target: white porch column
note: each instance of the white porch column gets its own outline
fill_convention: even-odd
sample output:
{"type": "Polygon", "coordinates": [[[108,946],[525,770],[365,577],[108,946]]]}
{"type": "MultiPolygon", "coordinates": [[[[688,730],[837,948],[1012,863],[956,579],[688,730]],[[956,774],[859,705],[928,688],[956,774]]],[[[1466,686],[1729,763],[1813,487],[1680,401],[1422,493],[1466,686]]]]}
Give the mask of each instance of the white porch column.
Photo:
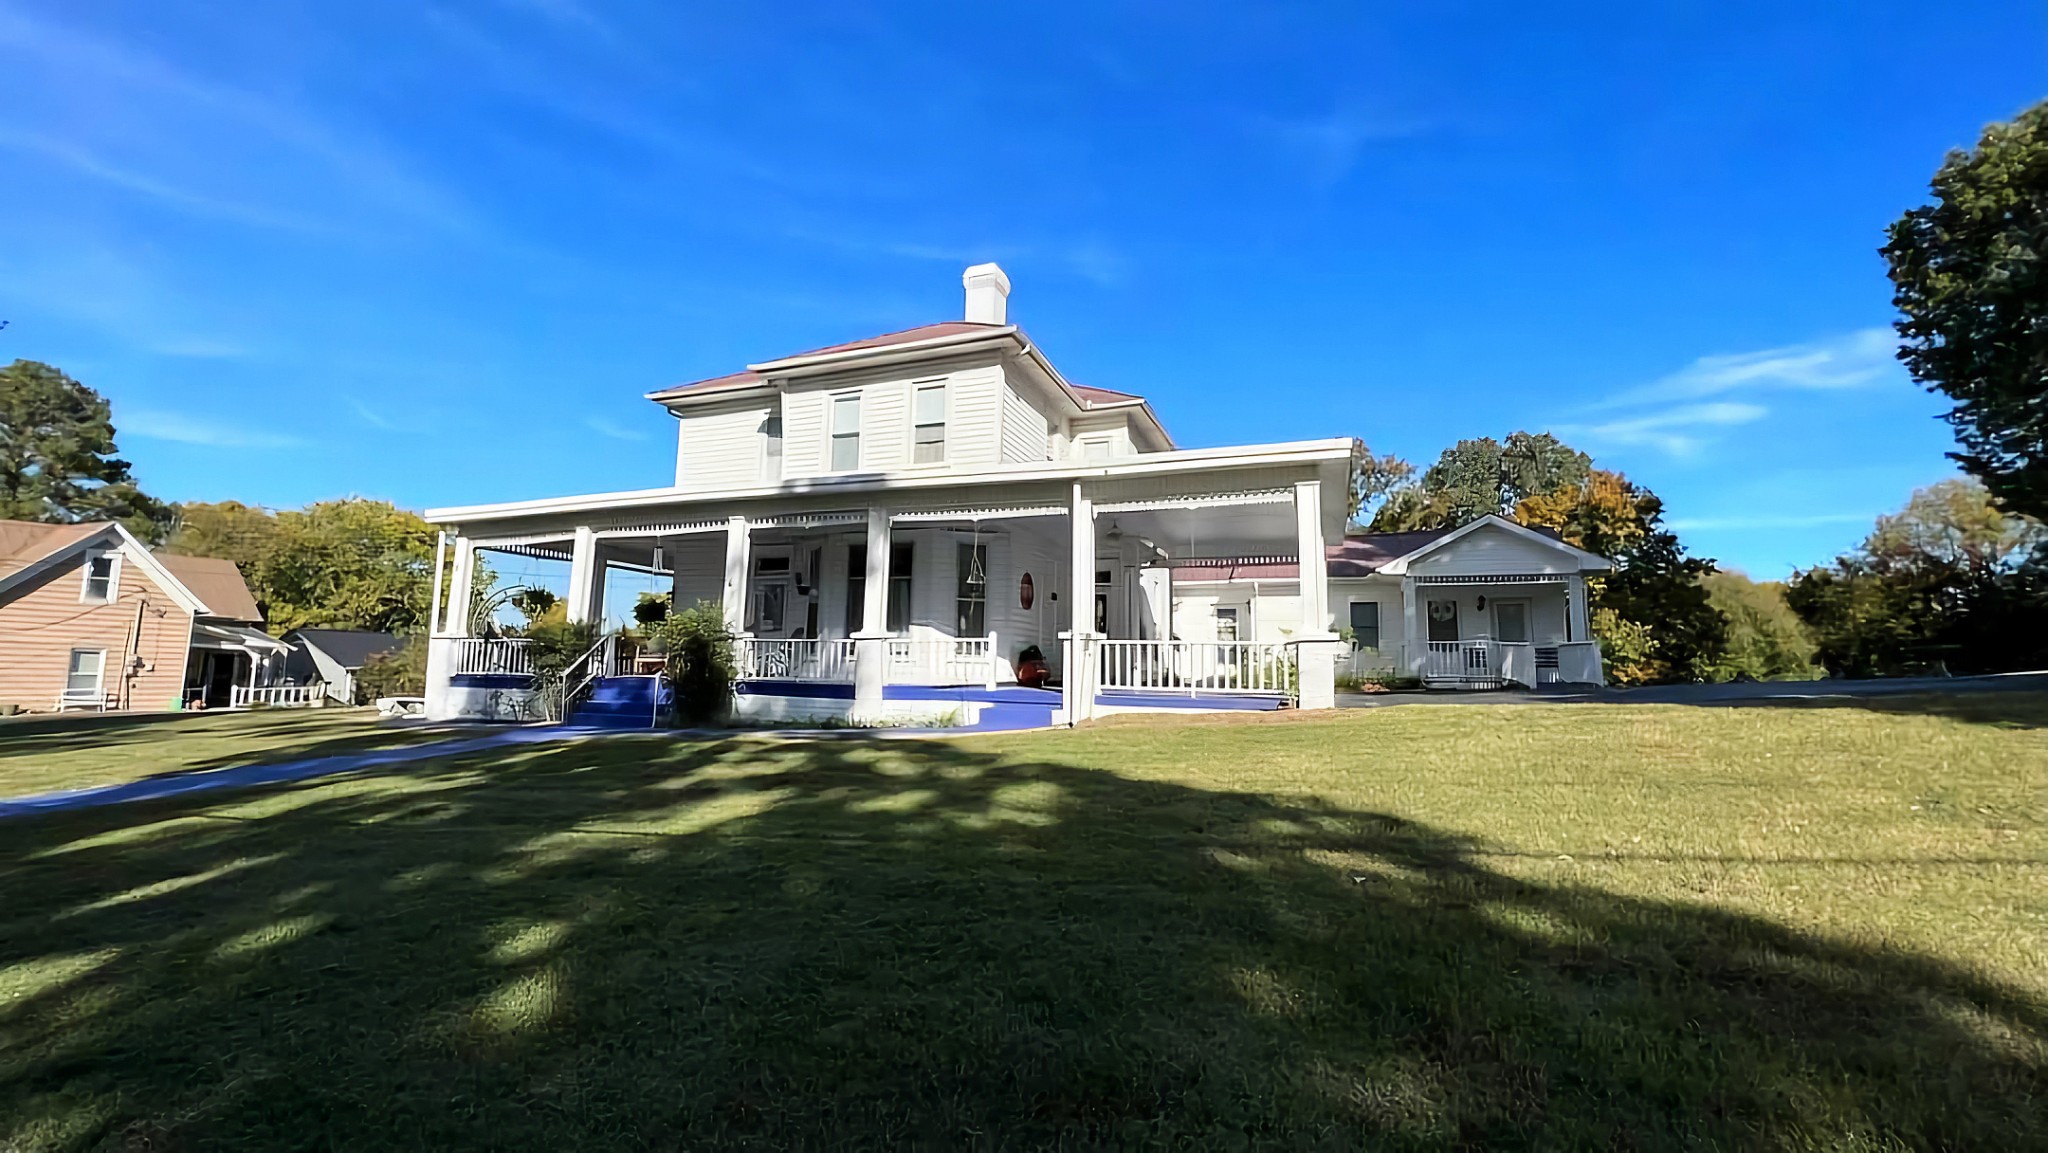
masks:
{"type": "Polygon", "coordinates": [[[444,635],[465,637],[472,634],[473,581],[475,562],[475,542],[468,537],[457,536],[443,628],[444,635]]]}
{"type": "Polygon", "coordinates": [[[1426,667],[1427,653],[1421,621],[1421,607],[1417,600],[1419,589],[1414,577],[1404,576],[1401,583],[1403,619],[1403,657],[1408,676],[1420,678],[1426,667]]]}
{"type": "Polygon", "coordinates": [[[1566,642],[1581,642],[1590,640],[1590,622],[1585,580],[1582,574],[1572,574],[1567,581],[1566,642]]]}
{"type": "Polygon", "coordinates": [[[887,678],[887,614],[891,553],[891,529],[888,509],[871,506],[867,511],[864,582],[859,631],[855,632],[855,694],[852,719],[857,723],[879,720],[885,709],[885,690],[887,678]]]}
{"type": "Polygon", "coordinates": [[[427,630],[429,639],[441,633],[442,609],[442,598],[448,534],[443,530],[437,532],[437,536],[427,630]]]}
{"type": "Polygon", "coordinates": [[[1338,637],[1329,627],[1327,563],[1322,522],[1323,518],[1321,482],[1306,481],[1295,484],[1294,500],[1297,522],[1297,547],[1302,626],[1295,639],[1298,679],[1298,706],[1304,709],[1327,709],[1335,707],[1335,662],[1338,637]]]}
{"type": "Polygon", "coordinates": [[[601,622],[603,609],[604,564],[598,554],[594,530],[588,526],[578,526],[575,530],[572,544],[571,565],[566,611],[567,619],[573,622],[601,622]]]}
{"type": "Polygon", "coordinates": [[[743,633],[746,618],[750,537],[748,522],[744,516],[732,516],[727,521],[726,550],[721,602],[726,632],[736,636],[743,633]]]}
{"type": "Polygon", "coordinates": [[[1063,714],[1070,725],[1095,716],[1095,648],[1094,644],[1095,532],[1093,505],[1077,482],[1073,487],[1070,508],[1070,631],[1062,636],[1065,643],[1062,672],[1063,714]]]}

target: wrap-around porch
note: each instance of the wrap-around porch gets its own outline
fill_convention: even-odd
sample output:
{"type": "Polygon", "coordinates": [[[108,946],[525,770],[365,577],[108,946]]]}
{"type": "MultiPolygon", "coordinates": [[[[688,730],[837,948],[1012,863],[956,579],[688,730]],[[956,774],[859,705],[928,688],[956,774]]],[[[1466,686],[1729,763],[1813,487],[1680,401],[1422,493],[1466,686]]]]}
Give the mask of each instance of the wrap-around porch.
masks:
{"type": "MultiPolygon", "coordinates": [[[[997,702],[1043,701],[1055,720],[1070,722],[1129,707],[1328,707],[1334,703],[1335,640],[1324,603],[1303,616],[1326,626],[1282,641],[1182,641],[1173,631],[1172,559],[1196,551],[1288,554],[1320,567],[1326,537],[1341,528],[1342,500],[1324,501],[1326,485],[1341,493],[1342,459],[1287,470],[1204,471],[1131,479],[1113,477],[869,494],[863,508],[840,500],[695,501],[688,520],[671,508],[635,513],[610,508],[579,523],[504,534],[472,528],[445,540],[447,596],[437,587],[436,605],[467,605],[479,554],[496,550],[566,562],[570,618],[600,622],[618,617],[621,606],[605,604],[606,572],[623,568],[664,580],[679,608],[707,601],[719,605],[734,642],[739,713],[764,719],[843,717],[856,723],[915,723],[997,702]]],[[[503,693],[523,671],[517,642],[483,637],[491,624],[445,609],[435,622],[429,669],[429,711],[439,715],[479,715],[477,692],[503,693]]]]}

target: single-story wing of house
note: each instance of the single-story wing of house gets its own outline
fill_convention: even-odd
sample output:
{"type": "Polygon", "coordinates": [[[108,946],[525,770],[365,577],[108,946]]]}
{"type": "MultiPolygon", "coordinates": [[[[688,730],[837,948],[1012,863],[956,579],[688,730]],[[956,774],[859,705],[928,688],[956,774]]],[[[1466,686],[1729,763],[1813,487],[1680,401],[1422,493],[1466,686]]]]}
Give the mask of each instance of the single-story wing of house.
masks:
{"type": "Polygon", "coordinates": [[[287,645],[263,633],[261,612],[233,561],[153,553],[118,523],[49,524],[0,520],[0,703],[27,710],[106,709],[159,710],[245,706],[261,699],[280,676],[287,645]]]}
{"type": "Polygon", "coordinates": [[[285,661],[285,675],[294,682],[324,684],[330,699],[346,704],[355,704],[356,675],[373,657],[394,652],[403,645],[403,639],[391,633],[364,630],[318,628],[301,628],[286,633],[281,639],[293,649],[285,661]]]}

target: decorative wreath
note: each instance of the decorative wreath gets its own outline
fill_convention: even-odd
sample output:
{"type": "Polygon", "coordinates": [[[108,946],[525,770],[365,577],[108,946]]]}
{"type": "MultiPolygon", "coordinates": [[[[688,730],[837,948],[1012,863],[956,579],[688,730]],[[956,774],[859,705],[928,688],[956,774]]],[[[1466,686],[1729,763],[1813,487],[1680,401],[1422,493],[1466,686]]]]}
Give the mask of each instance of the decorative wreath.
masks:
{"type": "Polygon", "coordinates": [[[1431,601],[1428,606],[1428,612],[1430,619],[1441,622],[1447,622],[1456,618],[1456,603],[1451,601],[1431,601]]]}

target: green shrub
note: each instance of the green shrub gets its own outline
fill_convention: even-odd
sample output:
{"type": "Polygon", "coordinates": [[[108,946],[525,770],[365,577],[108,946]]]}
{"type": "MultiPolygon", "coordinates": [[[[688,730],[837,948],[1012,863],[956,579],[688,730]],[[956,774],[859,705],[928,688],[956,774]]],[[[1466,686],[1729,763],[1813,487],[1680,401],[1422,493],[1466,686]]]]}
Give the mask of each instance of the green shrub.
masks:
{"type": "Polygon", "coordinates": [[[666,652],[666,673],[674,688],[677,716],[688,724],[714,723],[724,720],[731,706],[732,685],[736,674],[731,633],[726,630],[722,607],[715,602],[700,601],[692,608],[674,611],[646,625],[643,631],[648,642],[666,652]]]}
{"type": "Polygon", "coordinates": [[[426,669],[429,644],[425,634],[415,634],[394,650],[370,656],[355,676],[355,704],[370,703],[381,697],[404,696],[423,696],[425,689],[426,669]]]}

